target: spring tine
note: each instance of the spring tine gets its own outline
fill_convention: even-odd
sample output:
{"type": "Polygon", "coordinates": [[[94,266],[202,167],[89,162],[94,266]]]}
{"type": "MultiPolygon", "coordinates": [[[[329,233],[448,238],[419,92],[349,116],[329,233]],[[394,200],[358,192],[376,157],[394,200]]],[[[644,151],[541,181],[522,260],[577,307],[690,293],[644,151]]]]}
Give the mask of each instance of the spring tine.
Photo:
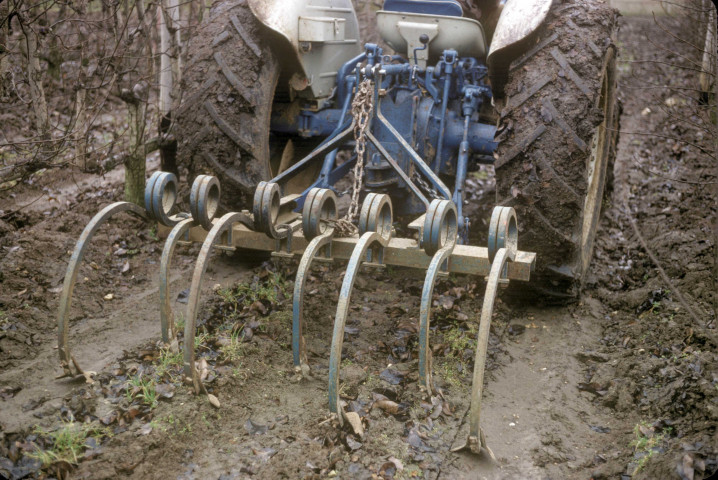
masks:
{"type": "Polygon", "coordinates": [[[419,356],[419,386],[426,389],[429,394],[432,394],[433,387],[432,378],[432,364],[431,351],[429,347],[429,332],[433,292],[437,276],[440,272],[444,263],[450,256],[454,248],[455,242],[441,249],[434,255],[428,268],[423,287],[420,308],[419,356]]]}
{"type": "Polygon", "coordinates": [[[169,285],[169,270],[172,256],[178,242],[184,235],[189,233],[190,228],[196,224],[194,218],[189,218],[181,221],[175,225],[169,235],[164,245],[160,263],[159,286],[161,330],[162,341],[167,344],[176,338],[174,318],[170,302],[169,285]]]}
{"type": "Polygon", "coordinates": [[[115,214],[123,212],[129,212],[146,220],[147,215],[144,209],[130,202],[116,202],[104,208],[94,216],[84,229],[77,242],[67,269],[60,299],[58,318],[58,350],[61,363],[64,373],[60,378],[83,373],[72,355],[68,341],[69,327],[68,318],[73,292],[80,266],[89,242],[99,228],[115,214]],[[76,372],[72,373],[72,365],[74,365],[76,372]]]}
{"type": "Polygon", "coordinates": [[[293,359],[295,369],[307,364],[307,358],[303,330],[303,304],[306,279],[312,262],[323,248],[327,248],[326,255],[331,256],[331,243],[335,229],[334,222],[337,216],[336,197],[333,191],[327,189],[313,188],[308,192],[303,208],[302,217],[302,230],[305,238],[310,240],[301,259],[296,275],[293,299],[293,318],[292,337],[293,359]],[[331,222],[327,226],[326,221],[331,222]]]}
{"type": "Polygon", "coordinates": [[[420,311],[419,356],[419,385],[431,395],[433,387],[431,375],[432,371],[431,352],[429,348],[429,327],[433,292],[437,276],[444,267],[448,267],[448,260],[452,253],[457,242],[458,234],[457,210],[455,204],[449,200],[434,199],[427,210],[422,231],[422,247],[428,255],[432,255],[432,259],[427,270],[422,292],[420,311]]]}
{"type": "Polygon", "coordinates": [[[195,369],[195,359],[194,342],[201,287],[203,276],[206,271],[211,252],[215,243],[220,240],[222,234],[227,228],[231,229],[233,224],[243,218],[245,214],[237,212],[230,212],[221,217],[214,225],[208,234],[199,253],[193,274],[192,279],[186,313],[184,340],[184,372],[185,380],[190,380],[196,393],[200,393],[204,388],[195,369]]]}
{"type": "Polygon", "coordinates": [[[293,297],[293,319],[292,338],[293,358],[294,366],[299,368],[303,364],[307,364],[306,348],[303,333],[303,303],[306,278],[312,262],[317,254],[327,245],[331,244],[334,231],[330,230],[325,233],[314,238],[308,245],[302,257],[296,274],[293,297]]]}
{"type": "Polygon", "coordinates": [[[339,423],[343,425],[343,417],[339,400],[339,386],[341,355],[343,343],[345,326],[347,318],[352,290],[361,265],[365,259],[366,251],[375,243],[379,243],[383,248],[389,241],[376,232],[366,232],[360,238],[353,251],[346,270],[340,293],[335,319],[330,358],[329,371],[329,406],[331,412],[337,414],[339,423]]]}
{"type": "Polygon", "coordinates": [[[480,454],[483,446],[486,450],[493,459],[493,454],[487,445],[480,427],[480,418],[484,376],[491,320],[498,287],[504,267],[508,261],[513,261],[515,257],[515,250],[502,247],[496,252],[487,283],[481,315],[476,350],[472,384],[471,403],[469,413],[469,433],[466,444],[452,451],[468,449],[475,454],[480,454]]]}

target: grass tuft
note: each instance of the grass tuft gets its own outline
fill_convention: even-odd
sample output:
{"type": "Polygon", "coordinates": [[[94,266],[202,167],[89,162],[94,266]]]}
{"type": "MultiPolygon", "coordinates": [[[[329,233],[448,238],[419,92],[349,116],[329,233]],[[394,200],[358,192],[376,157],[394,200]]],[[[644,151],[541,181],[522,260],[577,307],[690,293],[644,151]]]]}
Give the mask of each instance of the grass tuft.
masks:
{"type": "Polygon", "coordinates": [[[129,402],[131,402],[137,399],[152,409],[157,407],[158,403],[158,395],[156,391],[156,384],[153,378],[140,375],[129,379],[128,386],[126,392],[126,397],[129,402]]]}
{"type": "Polygon", "coordinates": [[[112,436],[111,431],[107,428],[88,423],[64,422],[56,431],[47,431],[39,427],[35,427],[35,434],[44,439],[49,444],[49,448],[45,449],[38,447],[36,451],[29,454],[29,457],[39,460],[46,467],[58,462],[63,461],[72,464],[77,464],[80,457],[88,447],[87,444],[87,439],[92,437],[99,441],[112,436]]]}

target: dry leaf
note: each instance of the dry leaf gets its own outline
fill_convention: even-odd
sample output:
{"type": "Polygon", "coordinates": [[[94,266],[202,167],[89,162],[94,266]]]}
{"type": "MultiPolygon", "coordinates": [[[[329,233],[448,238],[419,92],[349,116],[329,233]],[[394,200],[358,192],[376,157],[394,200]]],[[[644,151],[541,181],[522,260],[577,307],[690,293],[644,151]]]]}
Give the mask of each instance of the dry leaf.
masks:
{"type": "Polygon", "coordinates": [[[388,413],[393,414],[397,414],[399,411],[399,404],[393,401],[389,400],[380,400],[376,402],[373,405],[383,410],[388,413]]]}
{"type": "Polygon", "coordinates": [[[355,434],[362,438],[363,438],[364,434],[364,429],[360,418],[357,412],[347,412],[349,413],[342,412],[345,419],[351,426],[355,434]]]}
{"type": "Polygon", "coordinates": [[[94,371],[84,371],[82,374],[84,377],[87,384],[93,384],[95,383],[92,377],[96,375],[98,373],[94,371]]]}

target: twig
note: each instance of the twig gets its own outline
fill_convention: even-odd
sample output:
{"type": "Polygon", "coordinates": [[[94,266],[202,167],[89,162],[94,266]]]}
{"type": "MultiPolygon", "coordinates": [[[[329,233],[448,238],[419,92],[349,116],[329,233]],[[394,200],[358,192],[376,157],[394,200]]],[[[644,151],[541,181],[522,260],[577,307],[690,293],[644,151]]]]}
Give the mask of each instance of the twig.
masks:
{"type": "MultiPolygon", "coordinates": [[[[672,38],[692,47],[696,50],[702,53],[705,50],[701,47],[699,47],[688,41],[673,34],[670,30],[666,28],[657,20],[655,12],[652,11],[655,24],[665,33],[672,37],[672,38]]],[[[681,57],[685,58],[684,56],[679,54],[681,57]]],[[[693,61],[689,60],[691,63],[695,63],[693,61]]]]}
{"type": "Polygon", "coordinates": [[[668,66],[679,69],[695,71],[696,72],[702,72],[702,69],[698,68],[693,68],[688,66],[659,61],[653,60],[633,60],[629,61],[626,61],[626,63],[648,63],[659,64],[668,66]]]}
{"type": "MultiPolygon", "coordinates": [[[[637,225],[630,212],[630,209],[627,203],[624,206],[624,212],[636,235],[642,247],[653,263],[663,280],[668,286],[670,290],[678,298],[679,302],[688,313],[696,325],[701,325],[701,321],[685,299],[679,289],[675,286],[666,273],[661,264],[648,245],[641,233],[637,225]]],[[[710,338],[714,345],[718,345],[718,338],[706,330],[705,335],[710,338]]]]}
{"type": "MultiPolygon", "coordinates": [[[[679,179],[661,174],[660,172],[656,172],[646,166],[646,170],[652,175],[661,178],[665,180],[673,181],[679,183],[684,183],[694,185],[714,185],[718,184],[718,182],[714,181],[708,182],[692,181],[683,179],[679,179]]],[[[632,156],[634,161],[640,166],[644,166],[640,159],[634,154],[632,156]]]]}
{"type": "Polygon", "coordinates": [[[699,124],[694,122],[690,120],[684,116],[680,116],[675,114],[668,108],[661,106],[659,106],[662,112],[670,118],[668,119],[674,119],[678,121],[686,124],[693,127],[698,130],[702,131],[709,134],[713,134],[713,129],[699,124]]]}
{"type": "Polygon", "coordinates": [[[666,5],[670,5],[675,6],[682,9],[689,10],[702,14],[707,14],[711,9],[706,9],[699,7],[691,7],[688,3],[684,2],[676,2],[665,0],[663,0],[660,2],[662,6],[666,5]]]}
{"type": "MultiPolygon", "coordinates": [[[[692,65],[692,67],[685,64],[684,68],[694,68],[701,69],[702,65],[688,58],[684,55],[668,48],[657,44],[650,38],[646,34],[646,40],[658,49],[671,54],[680,58],[692,65]]],[[[663,28],[655,19],[655,11],[654,13],[654,20],[656,24],[663,28]]],[[[698,49],[702,52],[704,50],[698,49]]],[[[651,59],[647,61],[652,61],[651,59]]]]}
{"type": "Polygon", "coordinates": [[[700,146],[690,142],[683,140],[679,138],[668,135],[664,135],[656,133],[638,132],[627,131],[620,129],[607,129],[609,130],[617,132],[623,135],[640,135],[647,136],[664,138],[669,139],[692,146],[698,149],[702,152],[706,154],[715,161],[716,157],[710,152],[704,148],[700,146]]]}
{"type": "Polygon", "coordinates": [[[47,194],[48,193],[44,192],[42,194],[30,202],[21,206],[18,208],[0,215],[0,219],[9,217],[17,213],[27,207],[35,203],[39,200],[47,195],[47,194]]]}
{"type": "MultiPolygon", "coordinates": [[[[682,90],[697,92],[702,92],[702,90],[698,88],[692,88],[680,86],[654,84],[644,80],[640,80],[650,86],[641,85],[637,85],[633,86],[629,85],[621,84],[621,89],[639,89],[643,90],[657,88],[664,89],[668,89],[677,91],[682,90]]],[[[685,97],[693,100],[693,98],[689,96],[685,97]]]]}

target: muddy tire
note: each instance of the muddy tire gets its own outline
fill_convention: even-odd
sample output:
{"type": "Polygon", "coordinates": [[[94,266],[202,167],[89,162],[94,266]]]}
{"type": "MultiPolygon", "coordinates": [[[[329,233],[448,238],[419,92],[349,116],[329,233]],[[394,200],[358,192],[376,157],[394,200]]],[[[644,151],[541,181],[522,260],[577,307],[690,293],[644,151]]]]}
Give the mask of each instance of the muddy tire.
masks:
{"type": "Polygon", "coordinates": [[[200,173],[215,174],[222,184],[222,206],[226,209],[248,207],[257,184],[271,177],[269,124],[272,104],[280,72],[277,58],[270,48],[271,36],[254,17],[244,1],[215,2],[206,21],[191,41],[187,64],[181,84],[182,100],[175,116],[174,134],[178,140],[178,162],[189,170],[189,183],[200,173]]]}
{"type": "Polygon", "coordinates": [[[501,121],[496,176],[497,205],[513,206],[517,211],[520,229],[519,248],[537,253],[537,267],[529,287],[551,301],[571,301],[577,299],[591,260],[594,240],[602,205],[607,172],[615,157],[619,108],[616,99],[616,48],[612,41],[616,26],[616,11],[595,0],[577,1],[567,4],[554,4],[546,23],[541,28],[532,47],[512,64],[501,121]]]}

